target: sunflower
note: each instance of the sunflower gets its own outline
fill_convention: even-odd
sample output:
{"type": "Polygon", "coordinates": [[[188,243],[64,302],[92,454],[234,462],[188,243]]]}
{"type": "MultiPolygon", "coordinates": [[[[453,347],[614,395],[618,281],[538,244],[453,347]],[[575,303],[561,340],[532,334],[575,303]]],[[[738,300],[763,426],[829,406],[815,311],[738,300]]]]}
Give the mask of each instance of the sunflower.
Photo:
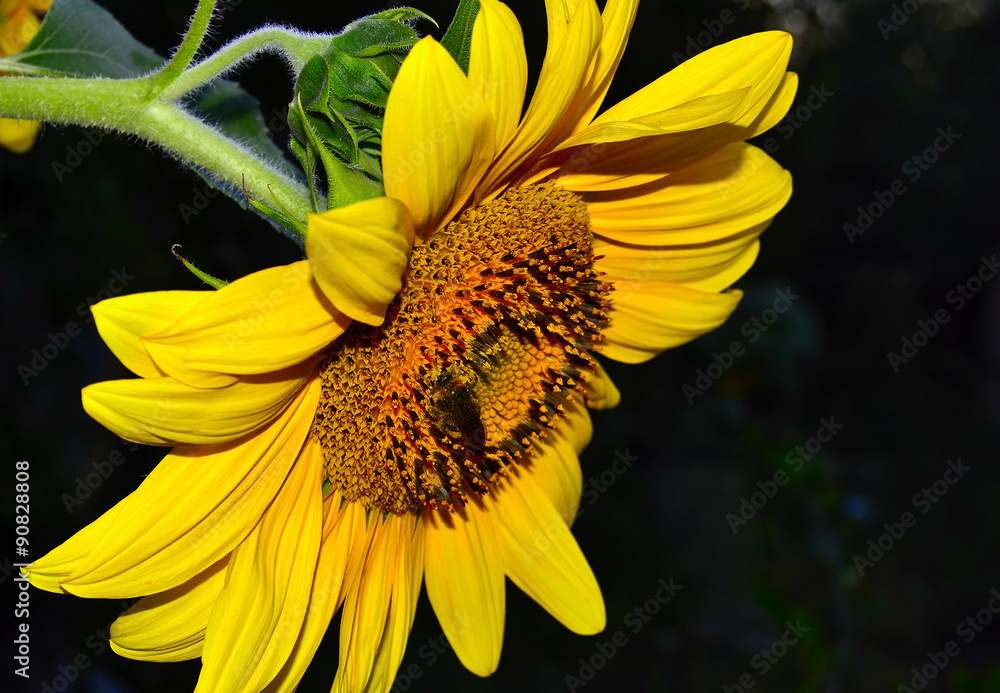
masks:
{"type": "Polygon", "coordinates": [[[303,261],[255,272],[214,291],[164,291],[114,298],[93,306],[103,341],[139,379],[102,382],[83,389],[84,409],[99,422],[131,442],[174,447],[134,493],[32,566],[29,580],[41,589],[97,598],[143,597],[113,625],[111,646],[123,656],[157,662],[202,658],[199,691],[291,690],[296,686],[336,611],[341,610],[339,663],[333,689],[388,691],[401,662],[422,584],[455,654],[471,672],[485,677],[498,666],[505,618],[505,577],[576,634],[602,631],[606,614],[597,582],[569,529],[582,493],[578,455],[592,435],[588,409],[615,406],[620,396],[594,355],[638,363],[719,326],[735,308],[741,293],[725,290],[752,265],[759,236],[791,194],[790,175],[746,140],[778,123],[793,99],[797,78],[785,70],[792,43],[787,33],[769,32],[738,39],[695,57],[596,117],[635,19],[636,0],[609,0],[602,14],[592,0],[547,3],[549,42],[533,100],[523,109],[527,71],[521,28],[509,8],[495,0],[480,0],[466,73],[432,37],[417,42],[400,68],[385,111],[382,157],[386,196],[310,216],[303,261]]]}
{"type": "MultiPolygon", "coordinates": [[[[7,57],[21,51],[38,31],[41,24],[39,15],[49,10],[52,0],[0,0],[0,58],[7,57]]],[[[0,118],[0,145],[16,153],[24,153],[32,146],[37,136],[40,126],[38,122],[0,118]]]]}

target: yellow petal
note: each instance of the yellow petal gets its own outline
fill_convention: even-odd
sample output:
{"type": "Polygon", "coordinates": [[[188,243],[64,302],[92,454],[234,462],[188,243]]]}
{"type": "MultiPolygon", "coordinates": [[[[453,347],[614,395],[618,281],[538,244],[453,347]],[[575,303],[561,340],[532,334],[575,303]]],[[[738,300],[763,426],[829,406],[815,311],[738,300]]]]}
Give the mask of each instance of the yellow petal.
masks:
{"type": "Polygon", "coordinates": [[[588,125],[599,108],[610,86],[626,46],[638,6],[638,0],[608,0],[601,15],[603,27],[600,44],[595,54],[592,69],[585,83],[581,88],[565,118],[562,130],[566,135],[572,135],[588,125]]]}
{"type": "Polygon", "coordinates": [[[444,48],[430,37],[425,37],[413,47],[401,66],[388,98],[383,127],[382,158],[386,196],[401,200],[411,211],[417,235],[425,239],[450,219],[465,202],[493,158],[495,137],[493,119],[488,106],[477,94],[473,85],[444,48]]]}
{"type": "Polygon", "coordinates": [[[473,29],[469,62],[469,79],[477,93],[489,107],[494,119],[496,151],[501,151],[511,139],[520,119],[527,83],[527,62],[521,29],[513,12],[504,4],[495,0],[480,0],[480,7],[473,29]]]}
{"type": "Polygon", "coordinates": [[[567,418],[559,423],[553,436],[537,447],[524,468],[553,504],[567,525],[572,525],[578,513],[582,489],[582,475],[578,455],[590,440],[593,430],[589,413],[579,402],[573,401],[567,408],[567,418]]]}
{"type": "Polygon", "coordinates": [[[771,219],[784,206],[791,194],[792,187],[790,174],[760,149],[743,143],[736,143],[727,146],[688,169],[635,188],[593,193],[586,198],[594,232],[601,236],[625,243],[641,245],[673,245],[706,243],[738,234],[771,219]]]}
{"type": "Polygon", "coordinates": [[[773,126],[784,116],[794,96],[798,78],[784,71],[791,45],[790,38],[782,32],[766,32],[737,40],[710,50],[688,61],[650,85],[598,116],[589,130],[601,134],[605,125],[625,121],[641,122],[652,114],[668,112],[682,104],[701,98],[749,89],[749,95],[739,108],[730,111],[716,124],[685,132],[628,140],[581,145],[539,166],[530,179],[536,180],[552,172],[557,165],[560,184],[566,189],[581,192],[616,189],[641,185],[689,167],[726,145],[751,138],[773,126]]]}
{"type": "Polygon", "coordinates": [[[386,308],[402,287],[402,276],[406,269],[414,237],[413,221],[407,208],[398,200],[382,197],[364,201],[318,214],[309,215],[306,250],[315,280],[332,305],[351,318],[372,325],[383,323],[386,308]]]}
{"type": "Polygon", "coordinates": [[[750,100],[751,88],[699,97],[660,112],[637,117],[629,121],[612,121],[591,125],[565,140],[537,162],[530,172],[520,179],[520,184],[526,185],[542,180],[555,172],[562,187],[573,191],[610,190],[635,186],[662,178],[664,174],[687,167],[732,141],[746,139],[733,133],[738,130],[728,123],[745,111],[750,100]]]}
{"type": "Polygon", "coordinates": [[[127,504],[127,498],[114,506],[94,521],[80,530],[65,542],[32,563],[29,569],[21,568],[21,572],[27,576],[31,585],[37,588],[56,593],[69,593],[62,586],[66,580],[88,556],[101,539],[114,524],[118,515],[127,504]]]}
{"type": "Polygon", "coordinates": [[[372,517],[368,530],[369,541],[363,561],[351,576],[343,608],[340,633],[339,663],[332,690],[336,692],[351,693],[364,690],[371,676],[375,660],[386,626],[395,579],[399,572],[397,562],[406,558],[404,543],[412,540],[411,533],[405,530],[413,524],[403,523],[403,518],[390,514],[383,519],[372,517]]]}
{"type": "Polygon", "coordinates": [[[99,538],[91,541],[85,560],[76,562],[71,573],[63,580],[63,589],[83,597],[114,598],[149,595],[178,586],[231,552],[246,537],[276,495],[311,427],[320,389],[318,380],[300,394],[280,419],[258,434],[233,445],[175,451],[160,462],[133,493],[116,506],[112,520],[99,538]]]}
{"type": "Polygon", "coordinates": [[[268,373],[301,363],[323,349],[340,335],[351,322],[347,317],[334,308],[313,279],[310,262],[300,261],[289,265],[268,268],[237,280],[208,295],[205,300],[166,329],[143,339],[144,345],[157,365],[170,376],[193,387],[219,387],[237,382],[233,375],[254,375],[268,373]]]}
{"type": "Polygon", "coordinates": [[[563,189],[583,193],[634,188],[663,179],[666,175],[689,168],[734,140],[727,126],[711,126],[692,132],[659,134],[613,142],[584,145],[560,152],[549,160],[542,161],[528,179],[538,180],[552,173],[563,189]]]}
{"type": "Polygon", "coordinates": [[[592,409],[599,410],[614,408],[620,403],[621,396],[619,391],[602,365],[598,362],[594,373],[585,375],[584,389],[587,406],[592,409]]]}
{"type": "Polygon", "coordinates": [[[744,111],[751,92],[749,87],[723,93],[699,97],[666,110],[625,121],[610,121],[592,125],[560,143],[553,151],[558,151],[576,146],[626,141],[637,138],[690,131],[726,122],[733,114],[744,111]]]}
{"type": "Polygon", "coordinates": [[[167,375],[153,361],[140,339],[168,328],[185,314],[207,298],[212,293],[207,291],[159,291],[126,295],[105,300],[95,304],[91,308],[99,335],[119,360],[136,375],[145,378],[158,378],[167,375]]]}
{"type": "Polygon", "coordinates": [[[588,67],[601,37],[601,19],[594,0],[581,0],[569,9],[560,0],[547,0],[546,7],[549,24],[549,41],[536,88],[528,108],[513,138],[503,152],[499,154],[477,191],[477,198],[489,197],[516,173],[519,167],[543,148],[571,104],[587,74],[588,67]],[[572,14],[563,14],[564,9],[572,14]]]}
{"type": "Polygon", "coordinates": [[[47,10],[52,0],[7,0],[0,4],[2,11],[0,15],[0,57],[5,57],[18,52],[31,40],[40,28],[40,19],[31,10],[38,12],[47,10]]]}
{"type": "Polygon", "coordinates": [[[424,572],[424,532],[416,517],[397,517],[393,520],[402,525],[400,549],[402,553],[396,565],[396,574],[393,581],[391,602],[384,634],[375,656],[370,677],[364,693],[388,693],[391,689],[403,657],[415,614],[424,572]]]}
{"type": "Polygon", "coordinates": [[[261,691],[285,665],[297,638],[309,606],[322,530],[322,484],[323,456],[318,446],[305,446],[293,465],[280,489],[256,526],[234,551],[227,572],[225,584],[209,620],[203,655],[203,666],[196,691],[226,692],[261,691]]]}
{"type": "Polygon", "coordinates": [[[704,244],[669,246],[650,246],[630,245],[599,238],[594,240],[594,253],[599,257],[594,267],[605,274],[604,280],[614,284],[615,295],[618,299],[635,290],[643,283],[651,280],[677,283],[705,291],[719,291],[729,287],[751,267],[759,251],[758,236],[771,222],[764,222],[736,235],[704,244]]]}
{"type": "MultiPolygon", "coordinates": [[[[365,542],[365,510],[359,503],[347,502],[341,507],[341,496],[339,492],[335,492],[323,502],[327,508],[316,571],[313,580],[309,606],[299,637],[283,669],[264,690],[270,693],[288,693],[294,691],[312,660],[326,632],[340,600],[345,575],[349,575],[351,555],[365,542]]],[[[316,445],[311,437],[305,445],[316,445]]]]}
{"type": "Polygon", "coordinates": [[[224,585],[229,556],[226,557],[181,585],[158,594],[142,598],[115,621],[111,628],[111,647],[117,654],[134,660],[165,662],[185,661],[201,656],[207,627],[212,609],[224,585]]]}
{"type": "Polygon", "coordinates": [[[40,129],[40,124],[35,121],[0,118],[0,145],[12,152],[18,154],[26,153],[33,146],[40,129]]]}
{"type": "Polygon", "coordinates": [[[563,518],[549,499],[527,473],[513,467],[499,485],[498,490],[485,496],[497,515],[497,534],[501,541],[501,551],[506,573],[515,584],[569,629],[580,634],[588,635],[603,631],[606,621],[603,599],[595,577],[563,518]]]}
{"type": "Polygon", "coordinates": [[[547,50],[561,43],[567,33],[571,31],[571,23],[581,4],[586,3],[595,4],[590,0],[545,0],[545,6],[548,36],[547,41],[547,50]]]}
{"type": "MultiPolygon", "coordinates": [[[[540,162],[528,173],[518,177],[518,185],[529,185],[546,177],[559,167],[547,155],[551,153],[564,150],[576,143],[583,129],[587,128],[604,99],[624,51],[638,5],[638,0],[608,0],[601,15],[603,29],[599,46],[594,53],[587,75],[559,123],[550,134],[548,151],[538,151],[540,162]]],[[[620,138],[627,139],[656,131],[634,125],[623,130],[615,136],[609,134],[609,129],[604,129],[600,132],[588,128],[594,142],[614,141],[620,138]]],[[[553,7],[558,8],[557,2],[551,2],[553,7]]]]}
{"type": "Polygon", "coordinates": [[[783,78],[792,46],[792,36],[782,31],[770,31],[743,37],[709,49],[678,66],[652,83],[610,108],[595,119],[595,123],[630,120],[634,118],[662,111],[700,96],[723,93],[748,87],[752,89],[751,102],[747,109],[733,124],[737,126],[746,126],[753,122],[767,103],[783,78]]]}
{"type": "MultiPolygon", "coordinates": [[[[749,129],[724,123],[688,132],[638,137],[623,141],[581,146],[560,154],[568,158],[555,173],[561,187],[576,192],[613,191],[639,188],[657,183],[666,184],[669,176],[692,171],[716,157],[731,156],[732,149],[739,146],[749,129]]],[[[735,170],[722,172],[730,176],[735,170]]],[[[552,167],[540,169],[541,174],[552,167]]]]}
{"type": "Polygon", "coordinates": [[[462,664],[477,676],[488,676],[496,670],[501,653],[505,614],[505,589],[503,568],[497,548],[498,540],[492,518],[480,501],[471,499],[464,507],[453,512],[443,509],[429,509],[425,514],[426,531],[425,544],[425,576],[427,593],[439,623],[462,664]]]}
{"type": "Polygon", "coordinates": [[[627,363],[639,363],[649,359],[666,349],[685,343],[720,326],[735,309],[742,296],[741,291],[730,291],[722,294],[701,291],[674,283],[649,281],[643,283],[619,299],[613,292],[608,326],[602,331],[605,337],[600,350],[607,357],[627,363]]]}
{"type": "Polygon", "coordinates": [[[787,113],[796,95],[798,84],[798,75],[793,72],[786,72],[782,80],[770,99],[753,122],[747,128],[744,139],[750,139],[768,130],[779,122],[787,113]]]}
{"type": "Polygon", "coordinates": [[[121,380],[100,382],[83,389],[82,395],[84,410],[97,421],[124,439],[148,445],[203,445],[223,443],[234,440],[263,426],[280,414],[313,373],[315,359],[305,363],[265,376],[247,376],[227,387],[204,389],[191,388],[171,378],[121,380]]]}

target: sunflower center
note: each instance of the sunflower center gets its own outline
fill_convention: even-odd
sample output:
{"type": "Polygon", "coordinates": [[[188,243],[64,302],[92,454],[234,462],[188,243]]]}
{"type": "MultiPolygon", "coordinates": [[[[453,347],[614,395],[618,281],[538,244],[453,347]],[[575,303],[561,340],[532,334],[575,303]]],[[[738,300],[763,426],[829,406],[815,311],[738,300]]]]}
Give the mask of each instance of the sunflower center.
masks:
{"type": "Polygon", "coordinates": [[[524,458],[547,427],[552,427],[595,366],[590,351],[606,317],[609,289],[593,266],[592,234],[585,203],[576,195],[548,185],[508,190],[503,196],[466,212],[413,251],[401,292],[389,308],[382,327],[354,323],[330,349],[321,374],[323,392],[312,430],[324,450],[327,480],[347,498],[386,512],[401,513],[463,501],[467,493],[487,493],[495,474],[524,458]]]}

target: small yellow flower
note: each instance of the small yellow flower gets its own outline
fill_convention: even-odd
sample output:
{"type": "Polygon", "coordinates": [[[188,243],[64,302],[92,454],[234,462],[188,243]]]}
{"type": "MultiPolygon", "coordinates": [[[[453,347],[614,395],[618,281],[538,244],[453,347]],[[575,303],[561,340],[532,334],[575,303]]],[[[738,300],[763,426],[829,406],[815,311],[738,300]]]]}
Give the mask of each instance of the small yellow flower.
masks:
{"type": "Polygon", "coordinates": [[[575,633],[594,634],[606,626],[600,587],[569,530],[581,497],[582,477],[577,456],[592,436],[588,408],[614,407],[620,396],[594,356],[637,363],[716,328],[733,312],[741,292],[725,290],[754,263],[760,234],[791,195],[790,175],[761,151],[744,143],[781,120],[795,95],[796,76],[785,71],[792,39],[781,31],[750,35],[697,56],[596,117],[635,19],[636,0],[609,0],[602,15],[593,0],[548,3],[549,44],[534,97],[522,117],[527,71],[521,29],[511,10],[496,0],[480,0],[467,76],[432,37],[418,42],[401,66],[385,112],[382,159],[386,196],[310,217],[305,260],[253,273],[216,291],[165,291],[110,299],[93,307],[100,336],[138,379],[97,383],[82,392],[87,413],[125,439],[174,448],[130,496],[31,567],[30,580],[41,589],[99,598],[144,597],[111,631],[114,650],[131,658],[160,661],[203,659],[198,691],[294,690],[337,609],[342,609],[336,691],[388,691],[401,661],[422,585],[457,656],[473,673],[486,677],[498,666],[504,627],[506,577],[575,633]]]}
{"type": "MultiPolygon", "coordinates": [[[[39,14],[46,12],[50,7],[52,0],[0,0],[0,57],[6,57],[18,52],[27,44],[40,28],[39,14]]],[[[29,150],[36,139],[40,126],[38,122],[0,118],[0,145],[16,153],[23,153],[29,150]]]]}

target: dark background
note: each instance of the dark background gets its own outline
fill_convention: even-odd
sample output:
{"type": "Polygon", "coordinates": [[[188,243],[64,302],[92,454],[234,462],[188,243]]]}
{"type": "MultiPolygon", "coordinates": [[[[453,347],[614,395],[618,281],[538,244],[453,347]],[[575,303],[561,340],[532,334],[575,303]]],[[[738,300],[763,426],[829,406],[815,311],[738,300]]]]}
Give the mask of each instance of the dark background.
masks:
{"type": "MultiPolygon", "coordinates": [[[[759,260],[738,284],[747,296],[731,319],[716,332],[640,366],[608,365],[624,396],[618,410],[595,413],[596,436],[581,458],[588,490],[574,531],[600,582],[607,605],[608,630],[592,638],[571,634],[511,585],[501,668],[485,681],[465,671],[452,654],[428,656],[442,632],[423,599],[403,665],[421,677],[396,681],[399,691],[738,691],[740,678],[763,691],[895,691],[927,664],[930,691],[1000,691],[1000,627],[995,623],[956,630],[967,617],[997,620],[986,608],[1000,580],[996,535],[1000,516],[996,459],[1000,341],[1000,281],[989,281],[960,308],[953,295],[998,250],[995,163],[1000,150],[995,122],[1000,80],[998,12],[990,0],[909,1],[899,29],[882,36],[895,8],[891,3],[830,0],[644,2],[608,104],[668,71],[692,41],[715,44],[766,28],[786,28],[797,36],[792,68],[800,73],[800,97],[776,138],[775,156],[794,176],[795,194],[764,236],[759,260]],[[906,190],[853,244],[844,228],[898,178],[906,190]],[[947,319],[911,358],[894,369],[887,358],[942,308],[947,319]],[[737,340],[746,350],[695,398],[681,391],[737,340]],[[745,523],[731,528],[731,516],[781,469],[790,479],[745,523]],[[913,525],[860,574],[855,560],[908,511],[913,525]],[[903,166],[932,146],[940,128],[960,136],[914,181],[903,166]],[[808,444],[826,418],[843,428],[799,469],[794,449],[808,444]],[[754,319],[765,320],[779,289],[800,297],[752,342],[754,319]],[[785,633],[789,623],[806,631],[771,664],[761,653],[785,633]],[[594,672],[582,668],[619,630],[628,641],[594,672]],[[940,483],[951,459],[971,468],[954,485],[940,483]],[[960,650],[940,670],[927,659],[951,642],[960,650]],[[655,603],[659,580],[684,586],[663,606],[655,603]],[[621,475],[611,472],[616,450],[638,459],[621,475]],[[946,492],[932,504],[915,497],[936,482],[946,492]],[[637,633],[628,614],[647,604],[651,613],[637,633]],[[807,102],[812,88],[831,95],[807,102]]],[[[83,413],[77,396],[82,385],[126,375],[100,341],[83,306],[119,272],[129,275],[127,292],[199,286],[169,253],[174,242],[203,267],[229,279],[298,257],[294,246],[220,196],[185,221],[179,205],[194,205],[203,186],[197,177],[143,144],[110,135],[88,150],[84,130],[48,126],[32,153],[19,157],[0,151],[0,393],[0,461],[9,489],[15,460],[31,461],[31,555],[40,556],[136,487],[163,452],[145,447],[132,452],[83,413]],[[109,479],[69,512],[60,498],[117,449],[126,457],[109,479]],[[71,321],[82,331],[27,384],[17,370],[71,321]],[[53,165],[73,162],[59,177],[53,165]]],[[[159,665],[127,661],[105,649],[100,638],[123,605],[31,592],[32,679],[17,690],[42,691],[82,655],[86,666],[69,689],[84,691],[193,690],[198,663],[159,665]]],[[[239,2],[217,27],[213,46],[267,20],[330,31],[382,4],[239,2]]],[[[147,3],[104,2],[134,34],[163,55],[177,42],[192,8],[187,2],[147,3]]],[[[241,82],[262,100],[265,113],[283,113],[290,94],[288,71],[268,57],[242,71],[241,82]]],[[[515,3],[536,72],[544,46],[544,13],[538,1],[515,3]]],[[[334,626],[300,690],[327,690],[337,667],[334,626]]],[[[10,548],[0,548],[6,604],[13,604],[10,548]]],[[[437,0],[417,5],[446,25],[454,5],[437,0]]],[[[13,492],[2,497],[4,518],[13,518],[13,492]]]]}

